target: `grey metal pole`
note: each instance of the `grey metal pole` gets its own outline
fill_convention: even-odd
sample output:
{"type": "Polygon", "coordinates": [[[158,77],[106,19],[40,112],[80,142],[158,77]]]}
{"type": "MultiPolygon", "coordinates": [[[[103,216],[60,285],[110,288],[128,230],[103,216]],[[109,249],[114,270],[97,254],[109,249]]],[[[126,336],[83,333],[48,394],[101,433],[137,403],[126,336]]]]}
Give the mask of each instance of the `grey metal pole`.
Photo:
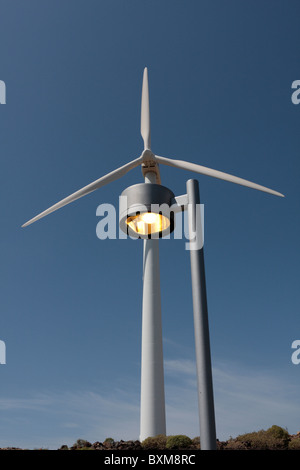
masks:
{"type": "MultiPolygon", "coordinates": [[[[205,271],[203,245],[199,246],[190,246],[190,255],[192,286],[194,321],[195,345],[197,376],[200,430],[200,444],[202,450],[216,450],[216,434],[212,374],[209,331],[205,271]]],[[[197,204],[200,209],[200,197],[198,181],[193,179],[187,181],[188,207],[189,235],[194,234],[199,237],[203,237],[199,232],[202,226],[199,223],[200,210],[197,216],[197,204]]]]}

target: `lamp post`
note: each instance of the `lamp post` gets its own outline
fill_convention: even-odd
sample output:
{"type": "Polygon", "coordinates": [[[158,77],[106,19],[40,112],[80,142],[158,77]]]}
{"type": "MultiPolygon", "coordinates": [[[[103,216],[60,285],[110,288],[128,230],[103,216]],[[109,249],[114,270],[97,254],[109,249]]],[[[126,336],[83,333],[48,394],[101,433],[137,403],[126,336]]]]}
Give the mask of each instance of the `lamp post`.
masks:
{"type": "Polygon", "coordinates": [[[190,249],[190,257],[192,286],[194,327],[196,362],[198,389],[199,419],[200,423],[200,431],[201,449],[206,450],[214,450],[216,447],[216,438],[215,419],[213,389],[210,342],[208,314],[205,271],[203,245],[203,240],[199,243],[202,233],[200,210],[197,214],[197,208],[200,208],[200,197],[198,180],[188,180],[187,183],[189,234],[191,239],[191,234],[195,234],[195,245],[194,249],[190,249]]]}
{"type": "MultiPolygon", "coordinates": [[[[142,316],[142,336],[141,367],[140,430],[140,442],[148,437],[166,433],[165,399],[164,382],[163,352],[162,331],[161,304],[160,277],[159,252],[159,239],[149,239],[143,240],[143,293],[142,316]]],[[[145,184],[155,184],[156,180],[156,175],[152,172],[148,172],[145,176],[145,184]]],[[[148,220],[146,215],[146,221],[152,222],[151,227],[155,222],[152,217],[148,215],[148,220]]]]}
{"type": "Polygon", "coordinates": [[[143,300],[142,335],[141,403],[140,430],[140,440],[159,434],[166,434],[164,384],[161,314],[160,280],[159,269],[159,238],[174,230],[174,213],[188,208],[190,248],[190,256],[193,300],[195,345],[201,449],[206,450],[214,450],[216,446],[216,436],[209,333],[203,248],[200,210],[200,200],[198,180],[187,180],[187,194],[176,198],[168,188],[155,184],[155,174],[147,173],[144,184],[138,184],[130,187],[123,191],[122,195],[126,200],[120,211],[120,227],[126,233],[138,238],[144,239],[143,300]]]}
{"type": "Polygon", "coordinates": [[[159,238],[174,229],[173,217],[170,217],[170,205],[175,195],[168,188],[156,183],[156,176],[154,172],[148,171],[145,175],[145,183],[137,184],[124,190],[121,196],[120,226],[123,231],[131,236],[143,239],[143,287],[141,373],[140,435],[141,442],[148,437],[166,433],[165,401],[162,334],[160,281],[159,254],[159,238]],[[154,212],[154,206],[159,212],[154,212]]]}

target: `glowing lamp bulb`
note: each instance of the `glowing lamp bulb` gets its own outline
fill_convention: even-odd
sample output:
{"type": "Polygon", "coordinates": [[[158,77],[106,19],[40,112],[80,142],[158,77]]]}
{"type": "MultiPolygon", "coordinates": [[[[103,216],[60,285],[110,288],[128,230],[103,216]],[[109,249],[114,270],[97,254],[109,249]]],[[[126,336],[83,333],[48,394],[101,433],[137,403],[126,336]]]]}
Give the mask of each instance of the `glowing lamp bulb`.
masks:
{"type": "Polygon", "coordinates": [[[150,235],[156,233],[162,232],[162,231],[167,229],[170,225],[170,221],[167,217],[157,213],[151,212],[146,212],[133,216],[129,216],[126,221],[127,225],[135,232],[142,235],[150,235]]]}

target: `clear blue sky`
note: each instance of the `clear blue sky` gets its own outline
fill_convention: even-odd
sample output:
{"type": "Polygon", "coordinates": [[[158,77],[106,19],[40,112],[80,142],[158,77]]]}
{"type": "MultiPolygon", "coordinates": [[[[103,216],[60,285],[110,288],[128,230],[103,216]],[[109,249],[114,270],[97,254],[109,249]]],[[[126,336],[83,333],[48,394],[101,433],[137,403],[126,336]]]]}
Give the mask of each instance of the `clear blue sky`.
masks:
{"type": "MultiPolygon", "coordinates": [[[[285,199],[165,166],[161,170],[162,182],[178,195],[185,193],[186,179],[197,177],[205,210],[205,253],[216,415],[217,437],[223,439],[278,424],[292,433],[300,431],[300,367],[291,362],[291,343],[300,338],[299,302],[300,176],[299,149],[300,107],[291,103],[292,81],[300,79],[300,2],[218,0],[110,1],[109,0],[0,1],[0,78],[7,86],[6,105],[0,105],[1,210],[0,339],[6,343],[6,364],[0,365],[0,446],[41,447],[56,448],[83,438],[93,442],[110,437],[117,439],[136,439],[139,435],[139,409],[142,287],[142,242],[131,240],[99,240],[96,235],[98,204],[118,204],[118,197],[127,186],[143,181],[140,169],[22,230],[21,224],[69,194],[140,155],[143,145],[140,133],[140,103],[143,68],[149,68],[152,150],[159,155],[186,160],[240,176],[284,193],[285,199]]],[[[162,240],[160,249],[167,426],[167,434],[199,435],[189,255],[184,240],[162,240]]]]}

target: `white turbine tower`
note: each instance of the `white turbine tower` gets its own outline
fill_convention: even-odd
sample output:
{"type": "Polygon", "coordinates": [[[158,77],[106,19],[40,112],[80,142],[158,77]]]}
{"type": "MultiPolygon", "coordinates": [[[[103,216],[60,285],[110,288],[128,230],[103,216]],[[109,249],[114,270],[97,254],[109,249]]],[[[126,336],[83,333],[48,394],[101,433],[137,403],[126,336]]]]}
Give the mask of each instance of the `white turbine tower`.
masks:
{"type": "MultiPolygon", "coordinates": [[[[166,434],[163,358],[161,315],[161,306],[159,260],[159,239],[144,239],[143,279],[142,343],[141,390],[140,440],[160,434],[166,434]]],[[[146,183],[160,185],[161,181],[159,168],[159,164],[167,165],[173,167],[220,179],[278,196],[285,197],[281,193],[238,177],[193,163],[168,158],[156,155],[151,150],[151,143],[148,74],[147,68],[144,68],[141,108],[141,133],[144,143],[144,150],[139,157],[91,183],[55,204],[25,223],[22,227],[27,226],[49,214],[105,185],[124,176],[127,172],[140,165],[146,183]]]]}

